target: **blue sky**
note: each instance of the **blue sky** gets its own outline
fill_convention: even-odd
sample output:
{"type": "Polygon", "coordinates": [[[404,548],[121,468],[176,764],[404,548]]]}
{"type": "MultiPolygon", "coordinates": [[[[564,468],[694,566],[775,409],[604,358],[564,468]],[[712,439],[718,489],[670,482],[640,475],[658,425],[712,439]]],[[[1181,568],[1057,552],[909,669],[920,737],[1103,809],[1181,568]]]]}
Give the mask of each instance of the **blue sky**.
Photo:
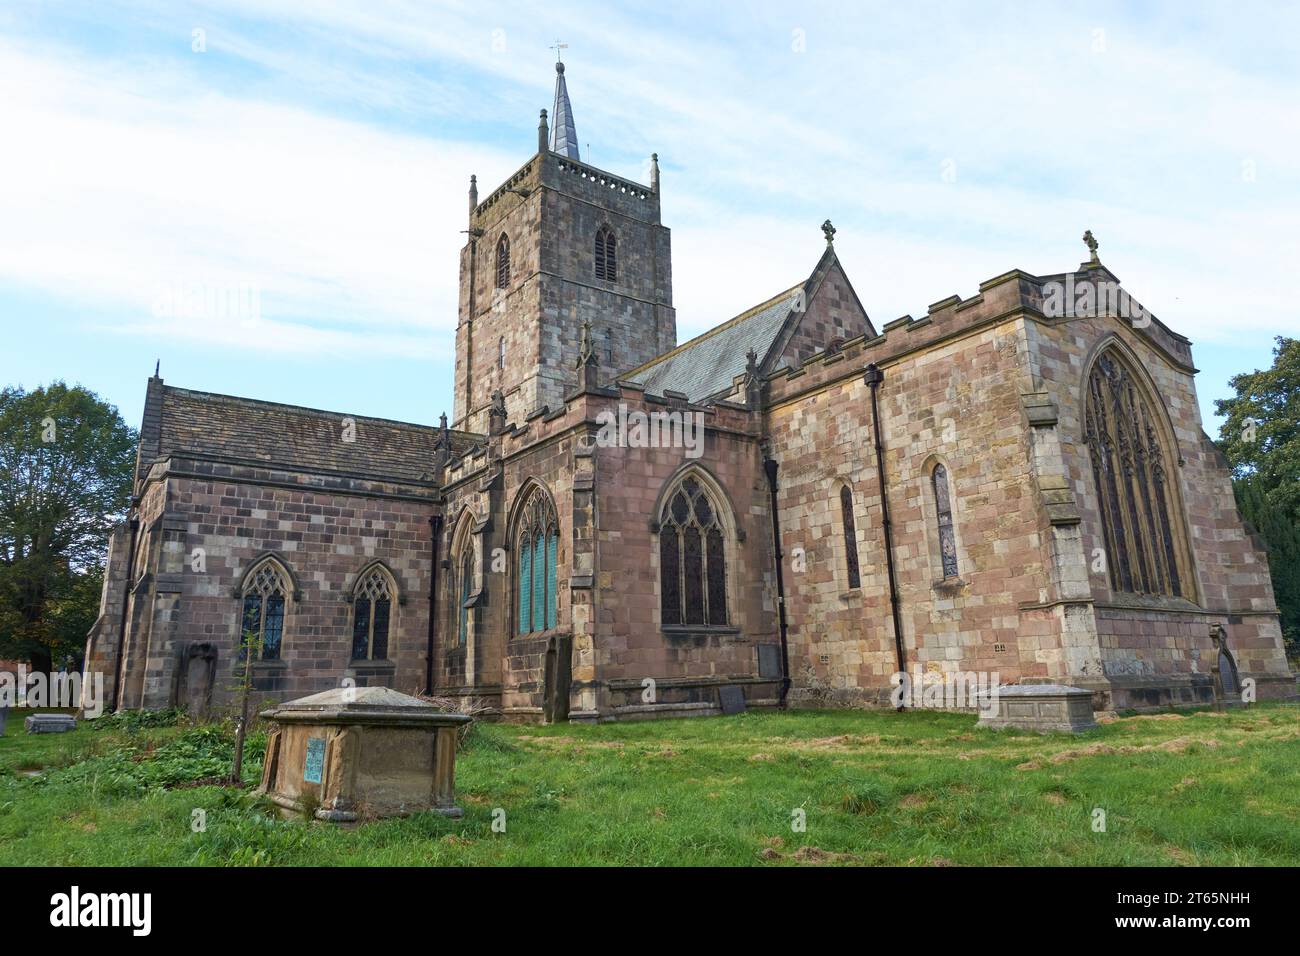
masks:
{"type": "Polygon", "coordinates": [[[169,384],[430,424],[450,409],[457,270],[470,173],[486,195],[534,150],[538,109],[551,106],[554,38],[562,38],[582,157],[607,170],[644,181],[650,152],[661,157],[664,221],[673,229],[675,302],[683,340],[803,279],[822,251],[821,220],[835,220],[837,250],[878,327],[1014,267],[1037,273],[1062,272],[1087,257],[1079,235],[1092,228],[1103,260],[1163,322],[1193,339],[1206,424],[1232,373],[1269,365],[1273,335],[1300,333],[1290,281],[1300,261],[1300,11],[1264,4],[767,4],[449,3],[238,0],[222,3],[119,2],[49,3],[8,0],[0,8],[0,317],[5,333],[0,382],[30,387],[59,378],[95,389],[136,425],[155,358],[169,384]],[[174,290],[258,289],[257,316],[216,317],[175,305],[174,290]]]}

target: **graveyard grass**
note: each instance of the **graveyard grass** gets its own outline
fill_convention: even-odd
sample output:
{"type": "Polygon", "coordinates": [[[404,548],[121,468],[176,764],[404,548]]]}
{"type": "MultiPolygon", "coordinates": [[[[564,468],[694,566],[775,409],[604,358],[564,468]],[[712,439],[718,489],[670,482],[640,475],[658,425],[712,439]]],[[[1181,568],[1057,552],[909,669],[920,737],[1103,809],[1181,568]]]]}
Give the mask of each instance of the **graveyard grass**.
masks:
{"type": "Polygon", "coordinates": [[[475,725],[457,762],[458,801],[467,813],[458,821],[427,813],[347,828],[281,819],[251,792],[259,776],[264,733],[249,736],[245,791],[210,784],[229,764],[233,738],[228,725],[154,726],[120,718],[62,735],[24,736],[20,711],[12,713],[0,750],[0,865],[1015,865],[1297,865],[1300,854],[1300,707],[1268,704],[1223,713],[1208,711],[1121,717],[1078,737],[978,730],[970,714],[803,711],[595,726],[475,725]],[[504,810],[505,833],[492,828],[497,809],[504,810]],[[1096,809],[1105,813],[1105,832],[1093,829],[1096,809]],[[791,828],[802,814],[806,830],[791,828]]]}

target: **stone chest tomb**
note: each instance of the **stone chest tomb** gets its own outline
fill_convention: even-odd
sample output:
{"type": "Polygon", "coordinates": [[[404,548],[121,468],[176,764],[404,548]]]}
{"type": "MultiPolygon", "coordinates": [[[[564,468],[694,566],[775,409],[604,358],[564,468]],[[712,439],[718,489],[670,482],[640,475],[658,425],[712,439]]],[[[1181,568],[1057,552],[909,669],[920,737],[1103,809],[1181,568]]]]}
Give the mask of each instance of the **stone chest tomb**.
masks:
{"type": "Polygon", "coordinates": [[[404,815],[427,810],[458,818],[464,812],[454,804],[454,765],[458,730],[470,720],[469,716],[441,711],[429,703],[384,687],[343,687],[288,702],[260,715],[276,725],[269,735],[261,788],[284,811],[300,814],[312,813],[316,819],[346,823],[369,818],[404,815]]]}

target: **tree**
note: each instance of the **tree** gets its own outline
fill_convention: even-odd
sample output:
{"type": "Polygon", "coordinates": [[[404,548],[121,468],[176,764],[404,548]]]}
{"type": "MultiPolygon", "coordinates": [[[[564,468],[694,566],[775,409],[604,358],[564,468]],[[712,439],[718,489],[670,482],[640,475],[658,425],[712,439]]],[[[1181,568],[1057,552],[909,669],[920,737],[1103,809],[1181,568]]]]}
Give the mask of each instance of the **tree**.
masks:
{"type": "Polygon", "coordinates": [[[87,631],[96,614],[108,535],[127,510],[133,482],[136,435],[123,421],[116,408],[88,390],[57,382],[29,393],[13,386],[0,391],[0,654],[30,659],[35,669],[46,670],[69,654],[80,657],[87,631]]]}
{"type": "Polygon", "coordinates": [[[1235,375],[1229,383],[1236,393],[1234,397],[1216,401],[1216,412],[1227,417],[1220,430],[1219,446],[1233,467],[1234,478],[1258,481],[1257,487],[1268,504],[1289,515],[1293,522],[1300,522],[1300,340],[1278,336],[1273,365],[1270,369],[1235,375]]]}
{"type": "Polygon", "coordinates": [[[1229,380],[1236,396],[1216,402],[1216,412],[1227,417],[1220,430],[1219,447],[1233,467],[1234,488],[1239,510],[1265,541],[1283,633],[1291,656],[1300,655],[1300,340],[1278,337],[1271,368],[1238,375],[1229,380]]]}
{"type": "Polygon", "coordinates": [[[1234,489],[1240,514],[1251,524],[1264,540],[1268,549],[1269,564],[1275,596],[1281,616],[1281,626],[1289,657],[1300,657],[1300,525],[1278,508],[1270,504],[1258,484],[1250,479],[1234,480],[1234,489]]]}

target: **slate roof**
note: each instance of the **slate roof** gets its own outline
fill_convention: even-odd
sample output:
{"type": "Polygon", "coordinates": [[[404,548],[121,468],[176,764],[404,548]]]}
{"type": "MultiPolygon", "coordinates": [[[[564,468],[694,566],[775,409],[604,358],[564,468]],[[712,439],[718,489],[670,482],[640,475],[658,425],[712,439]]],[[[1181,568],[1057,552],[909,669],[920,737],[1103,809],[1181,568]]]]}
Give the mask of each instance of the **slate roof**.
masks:
{"type": "Polygon", "coordinates": [[[735,377],[746,371],[748,353],[752,349],[762,363],[782,329],[794,305],[806,287],[802,282],[769,300],[683,344],[642,366],[618,376],[618,380],[642,385],[648,394],[662,394],[666,390],[685,393],[690,401],[696,401],[731,390],[735,377]]]}
{"type": "MultiPolygon", "coordinates": [[[[160,457],[181,453],[240,462],[268,463],[301,472],[340,472],[364,478],[416,482],[429,482],[440,431],[439,427],[404,423],[164,386],[160,427],[160,457]],[[343,442],[344,420],[350,418],[355,424],[355,442],[343,442]]],[[[474,443],[474,436],[452,431],[453,450],[458,453],[474,443]]]]}

